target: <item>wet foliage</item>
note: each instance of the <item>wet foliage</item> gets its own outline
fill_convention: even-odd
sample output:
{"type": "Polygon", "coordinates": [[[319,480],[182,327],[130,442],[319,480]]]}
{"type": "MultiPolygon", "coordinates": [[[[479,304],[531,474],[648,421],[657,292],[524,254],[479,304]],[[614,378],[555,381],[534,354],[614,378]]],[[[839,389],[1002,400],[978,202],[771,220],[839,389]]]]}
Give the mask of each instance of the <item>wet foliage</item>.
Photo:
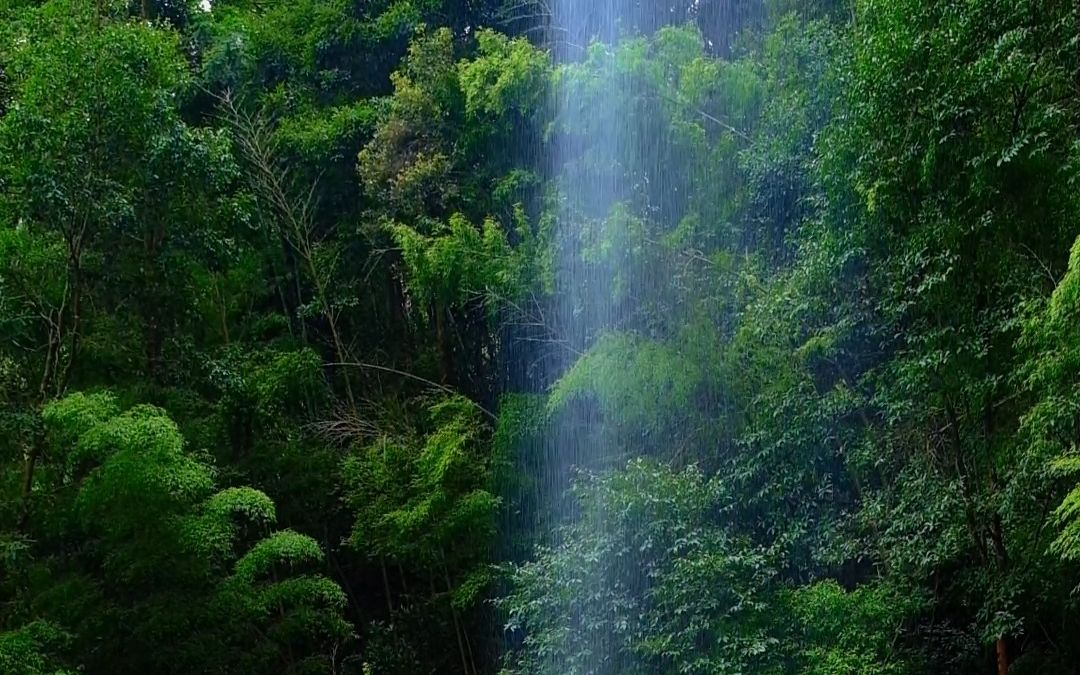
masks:
{"type": "Polygon", "coordinates": [[[0,5],[0,672],[17,674],[237,673],[593,675],[758,674],[862,675],[1075,673],[1080,659],[1080,243],[1080,11],[1064,0],[703,0],[694,2],[438,0],[10,0],[0,5]]]}

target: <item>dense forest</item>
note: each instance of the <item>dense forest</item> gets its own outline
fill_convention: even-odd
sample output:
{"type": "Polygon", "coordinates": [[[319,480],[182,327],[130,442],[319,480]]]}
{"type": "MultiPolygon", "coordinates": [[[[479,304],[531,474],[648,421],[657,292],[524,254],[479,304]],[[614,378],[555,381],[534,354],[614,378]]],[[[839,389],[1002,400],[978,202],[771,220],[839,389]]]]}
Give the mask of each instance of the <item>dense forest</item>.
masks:
{"type": "Polygon", "coordinates": [[[1080,4],[1059,0],[0,0],[0,672],[5,675],[280,674],[429,675],[1004,675],[1080,673],[1080,4]]]}

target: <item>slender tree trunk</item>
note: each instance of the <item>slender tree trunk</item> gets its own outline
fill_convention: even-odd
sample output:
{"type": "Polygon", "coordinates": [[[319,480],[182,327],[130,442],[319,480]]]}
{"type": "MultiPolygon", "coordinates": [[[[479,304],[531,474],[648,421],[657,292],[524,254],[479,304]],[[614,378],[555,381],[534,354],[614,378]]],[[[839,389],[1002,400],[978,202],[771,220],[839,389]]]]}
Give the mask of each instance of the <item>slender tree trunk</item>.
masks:
{"type": "Polygon", "coordinates": [[[302,285],[302,277],[299,268],[294,259],[293,262],[291,272],[293,280],[294,306],[293,312],[297,314],[302,338],[304,343],[308,344],[309,340],[306,320],[299,315],[299,309],[304,303],[304,295],[302,285]]]}
{"type": "MultiPolygon", "coordinates": [[[[264,259],[280,303],[283,314],[287,321],[290,337],[295,337],[297,333],[295,303],[291,302],[289,282],[291,263],[291,258],[287,242],[278,234],[276,243],[268,230],[264,237],[267,252],[277,245],[281,247],[282,255],[281,259],[284,269],[279,270],[275,257],[268,254],[264,259]]],[[[306,343],[306,334],[301,323],[302,336],[306,343]]]]}
{"type": "Polygon", "coordinates": [[[18,525],[18,530],[25,533],[26,528],[29,524],[31,499],[35,467],[40,455],[39,439],[35,433],[35,437],[31,439],[25,451],[21,490],[21,501],[18,525]]]}
{"type": "Polygon", "coordinates": [[[402,566],[398,563],[397,567],[399,574],[399,576],[404,594],[408,595],[409,591],[406,577],[402,566]]]}
{"type": "MultiPolygon", "coordinates": [[[[38,405],[42,406],[52,397],[61,397],[69,382],[79,347],[81,312],[81,248],[82,234],[69,240],[69,257],[68,280],[63,301],[49,329],[49,342],[46,353],[46,361],[39,386],[38,405]],[[62,370],[60,364],[65,336],[68,340],[68,356],[62,370]],[[70,325],[66,320],[68,301],[71,305],[71,318],[70,325]]],[[[21,505],[17,529],[24,532],[29,523],[30,504],[36,467],[42,453],[44,439],[36,432],[24,451],[23,474],[21,480],[21,505]]]]}
{"type": "Polygon", "coordinates": [[[385,559],[380,556],[380,568],[389,617],[392,619],[394,613],[393,600],[385,559]]]}
{"type": "MultiPolygon", "coordinates": [[[[330,304],[325,285],[320,278],[315,264],[314,253],[311,247],[304,238],[304,249],[300,251],[308,267],[321,309],[327,321],[335,351],[338,364],[348,362],[348,357],[337,321],[336,313],[330,304]]],[[[358,409],[348,372],[343,372],[342,376],[347,399],[352,413],[356,414],[358,409]]],[[[297,235],[298,239],[304,235],[298,231],[297,235]]]]}
{"type": "Polygon", "coordinates": [[[361,606],[347,574],[340,564],[332,546],[329,534],[329,527],[323,522],[323,547],[326,552],[327,559],[331,566],[336,577],[340,581],[353,608],[358,610],[361,606]]]}
{"type": "MultiPolygon", "coordinates": [[[[328,320],[337,357],[339,363],[344,363],[348,361],[347,354],[339,330],[336,319],[333,314],[332,310],[328,307],[326,311],[328,320]]],[[[348,372],[342,371],[343,382],[351,411],[355,414],[358,409],[348,372]]]]}
{"type": "Polygon", "coordinates": [[[460,624],[456,610],[453,608],[452,599],[450,606],[451,609],[452,621],[464,675],[471,675],[468,659],[462,638],[462,628],[460,624]]]}
{"type": "MultiPolygon", "coordinates": [[[[295,662],[295,658],[291,642],[285,636],[284,641],[285,650],[283,655],[287,660],[288,665],[285,670],[290,670],[295,662]]],[[[284,624],[287,614],[283,602],[279,600],[277,606],[278,615],[281,623],[284,624]]],[[[276,571],[272,573],[272,580],[274,584],[280,583],[276,571]]]]}
{"type": "Polygon", "coordinates": [[[452,364],[452,360],[448,338],[446,334],[445,317],[445,307],[441,301],[436,303],[435,310],[436,337],[440,356],[440,383],[444,385],[449,384],[451,378],[452,364]]]}
{"type": "MultiPolygon", "coordinates": [[[[68,386],[80,347],[82,308],[81,285],[82,280],[81,269],[81,252],[75,267],[72,271],[71,319],[68,340],[68,356],[63,371],[59,373],[59,377],[56,383],[55,396],[60,397],[68,386]]],[[[54,370],[59,364],[59,345],[54,363],[54,370]]],[[[58,335],[58,343],[63,341],[62,335],[58,335]]]]}
{"type": "Polygon", "coordinates": [[[478,672],[476,660],[469,636],[467,631],[463,630],[462,632],[473,675],[476,675],[478,672]]]}
{"type": "MultiPolygon", "coordinates": [[[[992,545],[999,571],[1003,575],[1007,572],[1008,560],[1006,549],[1004,544],[1001,519],[999,515],[995,514],[992,520],[990,529],[992,545]]],[[[1010,666],[1007,642],[1007,636],[1001,634],[996,641],[997,675],[1007,675],[1010,666]]]]}
{"type": "MultiPolygon", "coordinates": [[[[461,625],[457,611],[453,603],[453,589],[446,564],[443,561],[443,574],[448,594],[449,605],[451,612],[452,620],[463,668],[463,674],[468,675],[475,672],[475,668],[470,668],[470,662],[463,639],[465,632],[461,625]]],[[[467,635],[464,639],[467,640],[467,635]]]]}
{"type": "Polygon", "coordinates": [[[222,290],[219,278],[217,274],[213,275],[215,292],[217,296],[219,312],[219,319],[221,324],[222,334],[225,346],[229,346],[230,342],[230,336],[228,326],[227,306],[224,294],[222,290]]]}
{"type": "Polygon", "coordinates": [[[48,399],[53,381],[53,373],[56,367],[56,362],[59,357],[59,347],[62,335],[64,317],[62,311],[57,313],[57,317],[54,327],[50,327],[44,367],[39,385],[38,401],[43,402],[48,399]]]}

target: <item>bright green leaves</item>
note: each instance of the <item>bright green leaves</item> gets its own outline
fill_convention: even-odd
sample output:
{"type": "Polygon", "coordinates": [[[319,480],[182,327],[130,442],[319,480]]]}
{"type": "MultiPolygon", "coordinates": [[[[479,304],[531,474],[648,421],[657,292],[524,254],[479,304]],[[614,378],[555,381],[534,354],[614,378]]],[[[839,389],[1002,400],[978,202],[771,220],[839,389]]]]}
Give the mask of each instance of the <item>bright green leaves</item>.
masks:
{"type": "Polygon", "coordinates": [[[595,31],[601,2],[570,30],[622,39],[568,47],[555,20],[550,51],[481,27],[502,18],[492,3],[431,0],[218,0],[183,23],[132,21],[130,2],[14,1],[0,11],[0,519],[17,524],[23,489],[32,507],[24,532],[2,534],[0,670],[37,675],[69,666],[89,673],[486,672],[499,648],[484,611],[490,589],[509,582],[510,672],[654,674],[986,672],[999,636],[1016,672],[1067,672],[1076,661],[1075,565],[1080,556],[1080,395],[1080,243],[1063,279],[1065,251],[1079,229],[1075,14],[1069,3],[1028,0],[613,3],[640,6],[619,29],[595,31]],[[544,465],[563,445],[586,470],[564,502],[565,478],[544,465]],[[225,90],[255,132],[225,134],[213,100],[225,90]],[[501,404],[494,438],[475,405],[452,391],[501,404]],[[353,654],[346,611],[364,626],[364,665],[353,654]],[[508,580],[487,564],[493,553],[516,560],[508,580]],[[440,379],[440,399],[414,398],[426,379],[440,379]],[[544,528],[563,515],[571,518],[551,539],[544,528]],[[678,16],[701,26],[659,28],[678,16]],[[329,361],[363,361],[347,374],[329,361]]]}
{"type": "Polygon", "coordinates": [[[283,119],[275,134],[283,150],[290,156],[310,164],[312,168],[324,169],[327,163],[354,153],[348,152],[361,141],[372,129],[377,119],[376,105],[366,100],[358,102],[300,112],[294,116],[283,119]]]}
{"type": "Polygon", "coordinates": [[[222,357],[211,364],[210,382],[218,388],[227,404],[254,416],[264,428],[272,428],[285,422],[291,417],[304,418],[327,396],[326,384],[322,371],[322,359],[312,348],[296,349],[265,349],[246,351],[239,349],[226,350],[222,357]]]}
{"type": "Polygon", "coordinates": [[[88,530],[101,532],[118,553],[130,546],[136,549],[119,554],[123,557],[112,564],[117,574],[148,572],[145,556],[169,556],[177,552],[168,538],[176,537],[182,520],[198,502],[209,496],[213,487],[213,474],[211,468],[185,452],[179,430],[162,410],[148,406],[139,406],[90,429],[79,444],[86,442],[101,463],[91,471],[81,485],[76,503],[88,530]]]}
{"type": "Polygon", "coordinates": [[[834,581],[823,581],[789,592],[787,602],[801,629],[799,656],[801,660],[799,672],[809,675],[848,675],[854,673],[870,675],[900,675],[917,671],[911,667],[901,641],[905,624],[921,612],[923,603],[918,594],[879,584],[869,584],[847,591],[834,581]]]}
{"type": "Polygon", "coordinates": [[[502,227],[492,219],[488,219],[478,228],[460,214],[451,215],[447,225],[437,225],[430,236],[405,225],[391,225],[391,233],[401,250],[406,272],[407,287],[418,299],[426,304],[463,307],[474,301],[482,301],[492,313],[504,302],[518,300],[541,274],[536,268],[536,243],[522,210],[516,209],[518,246],[511,246],[502,227]]]}
{"type": "Polygon", "coordinates": [[[609,475],[580,478],[574,490],[581,515],[565,527],[555,548],[540,548],[535,560],[512,569],[513,591],[499,603],[508,614],[508,630],[523,637],[525,648],[508,656],[508,673],[546,674],[565,672],[731,673],[898,674],[918,672],[902,637],[908,624],[922,613],[925,601],[919,593],[873,582],[848,591],[831,579],[800,585],[785,581],[775,549],[760,548],[734,533],[741,495],[718,477],[708,479],[693,466],[680,472],[647,461],[635,460],[609,475]]]}
{"type": "Polygon", "coordinates": [[[244,370],[248,376],[254,400],[259,412],[269,419],[291,411],[285,409],[318,398],[324,385],[321,373],[321,360],[311,348],[294,351],[273,351],[263,354],[254,354],[244,370]]]}
{"type": "MultiPolygon", "coordinates": [[[[574,260],[566,290],[576,311],[615,306],[611,319],[573,345],[582,352],[551,389],[548,413],[579,415],[589,428],[624,426],[610,454],[666,451],[704,463],[732,481],[732,528],[769,549],[796,590],[789,603],[763,596],[797,635],[769,634],[747,649],[784,652],[787,672],[921,672],[920,667],[975,672],[1002,650],[1003,666],[1023,651],[1032,670],[1073,631],[1077,513],[1074,466],[1080,350],[1076,349],[1073,271],[1058,285],[1065,247],[1076,237],[1076,14],[1066,4],[978,2],[957,4],[886,0],[856,4],[852,24],[777,16],[764,35],[747,35],[732,59],[710,59],[693,31],[671,29],[609,45],[594,42],[557,70],[555,86],[564,113],[551,130],[566,140],[557,260],[574,260]],[[680,427],[699,425],[698,413],[718,430],[684,442],[680,427]],[[1071,617],[1045,636],[1033,622],[1044,616],[1071,617]],[[923,612],[921,591],[933,588],[933,614],[923,612]],[[1052,285],[1059,287],[1048,309],[1041,306],[1052,285]],[[627,141],[610,143],[615,128],[627,141]]],[[[588,671],[606,639],[643,614],[641,594],[595,600],[615,610],[590,614],[569,602],[587,593],[560,581],[602,566],[618,547],[579,554],[569,543],[523,567],[515,588],[537,589],[510,601],[520,616],[547,616],[526,629],[520,662],[525,673],[560,668],[543,659],[589,631],[606,636],[559,662],[588,671]]],[[[692,615],[697,602],[722,617],[723,589],[755,561],[724,552],[671,566],[673,616],[692,615]]],[[[629,659],[603,662],[613,672],[667,672],[629,659]]],[[[676,652],[677,617],[649,644],[676,652]]],[[[704,664],[724,647],[690,638],[704,664]]],[[[598,520],[578,536],[603,538],[611,521],[598,520]]],[[[593,582],[616,596],[618,586],[599,573],[593,582]]]]}
{"type": "Polygon", "coordinates": [[[346,461],[344,473],[348,490],[346,499],[357,515],[351,539],[351,545],[373,557],[385,557],[407,566],[440,564],[447,560],[474,561],[494,531],[494,517],[499,501],[490,491],[491,467],[478,410],[473,403],[459,396],[433,403],[429,408],[428,432],[420,437],[381,438],[346,461]]]}
{"type": "Polygon", "coordinates": [[[525,39],[512,39],[490,30],[483,30],[477,34],[477,55],[471,59],[458,62],[460,85],[464,94],[466,114],[512,121],[507,113],[514,113],[524,118],[534,115],[543,104],[548,93],[550,64],[545,54],[533,47],[525,39]]]}
{"type": "Polygon", "coordinates": [[[175,180],[180,183],[229,164],[215,135],[186,127],[179,118],[178,103],[190,84],[176,35],[135,25],[109,22],[99,29],[88,29],[87,2],[62,3],[71,15],[38,31],[13,57],[14,105],[0,123],[0,145],[12,160],[3,166],[9,189],[18,196],[21,213],[73,237],[82,228],[90,227],[89,237],[105,226],[126,224],[142,215],[140,208],[149,191],[175,180]]]}
{"type": "Polygon", "coordinates": [[[246,487],[235,487],[225,489],[211,497],[205,504],[205,510],[208,516],[222,520],[232,517],[238,517],[249,523],[258,524],[272,524],[276,519],[273,501],[260,491],[246,487]]]}
{"type": "Polygon", "coordinates": [[[236,563],[235,579],[239,582],[250,585],[272,576],[275,571],[280,568],[286,571],[322,560],[323,554],[317,543],[309,537],[290,531],[278,532],[259,542],[236,563]]]}
{"type": "Polygon", "coordinates": [[[180,431],[162,409],[142,405],[120,414],[113,399],[106,394],[89,395],[76,394],[46,407],[43,416],[56,445],[69,456],[70,480],[79,481],[74,507],[87,532],[102,537],[109,551],[105,566],[108,577],[133,582],[169,573],[190,575],[191,571],[182,569],[186,522],[198,504],[213,493],[213,472],[211,467],[186,453],[180,431]]]}
{"type": "Polygon", "coordinates": [[[235,555],[234,546],[243,531],[263,532],[276,521],[275,504],[265,493],[250,487],[231,487],[216,493],[200,505],[199,513],[185,522],[186,545],[211,560],[219,563],[233,559],[235,555]]]}
{"type": "Polygon", "coordinates": [[[650,608],[646,614],[647,634],[639,648],[641,653],[661,661],[671,658],[677,663],[677,672],[722,672],[746,669],[761,673],[778,673],[777,653],[782,647],[781,636],[769,629],[769,617],[776,612],[776,600],[769,590],[774,571],[767,556],[761,552],[746,548],[746,543],[724,537],[706,537],[702,543],[702,550],[673,560],[669,568],[659,575],[656,587],[649,592],[650,608]]]}
{"type": "Polygon", "coordinates": [[[487,191],[519,162],[513,133],[525,133],[541,105],[549,67],[545,56],[523,40],[510,40],[489,31],[479,32],[477,53],[471,58],[456,61],[453,35],[447,28],[416,35],[400,68],[393,75],[394,92],[369,144],[359,153],[359,175],[370,195],[379,199],[391,218],[412,222],[419,217],[443,218],[453,211],[464,211],[474,218],[488,209],[487,191]]]}
{"type": "Polygon", "coordinates": [[[655,247],[649,240],[650,233],[648,223],[633,212],[627,203],[613,204],[605,217],[583,221],[580,227],[579,239],[575,242],[579,248],[578,253],[583,261],[598,270],[602,278],[610,279],[610,294],[613,302],[625,301],[628,295],[640,291],[639,271],[646,266],[646,262],[655,262],[655,247]]]}
{"type": "Polygon", "coordinates": [[[716,289],[730,288],[740,266],[752,263],[757,252],[743,247],[757,239],[760,219],[751,213],[747,177],[742,164],[763,106],[764,83],[757,63],[751,58],[729,61],[709,55],[700,33],[689,27],[669,27],[649,37],[626,38],[612,45],[593,43],[581,60],[561,64],[554,75],[560,113],[551,126],[558,167],[557,230],[553,236],[554,260],[568,268],[555,271],[576,281],[558,292],[574,296],[565,301],[580,312],[591,303],[611,308],[612,318],[600,329],[619,330],[630,328],[667,338],[705,312],[715,316],[726,299],[716,289]]]}
{"type": "Polygon", "coordinates": [[[513,590],[500,603],[509,616],[508,628],[513,634],[523,630],[525,649],[508,656],[508,672],[524,674],[656,672],[660,673],[777,672],[778,656],[768,617],[770,590],[775,573],[767,554],[726,531],[722,517],[728,506],[722,485],[692,467],[679,472],[645,460],[633,460],[623,469],[604,476],[584,476],[574,487],[581,517],[566,525],[556,548],[538,550],[536,559],[512,570],[513,590]]]}
{"type": "Polygon", "coordinates": [[[98,437],[90,433],[121,413],[114,395],[107,393],[92,393],[76,392],[60,400],[51,403],[42,410],[43,420],[50,430],[59,451],[73,454],[77,457],[83,454],[92,456],[100,461],[102,457],[96,445],[98,437]],[[87,451],[80,451],[79,446],[87,447],[87,451]]]}
{"type": "MultiPolygon", "coordinates": [[[[1080,485],[1071,490],[1053,512],[1053,518],[1055,522],[1061,529],[1060,533],[1050,546],[1051,550],[1064,559],[1073,561],[1080,560],[1080,485]]],[[[1074,478],[1080,475],[1080,458],[1076,455],[1067,455],[1056,460],[1052,465],[1052,473],[1056,475],[1074,478]]]]}
{"type": "Polygon", "coordinates": [[[1050,519],[1059,530],[1049,549],[1062,559],[1073,561],[1080,559],[1080,487],[1074,487],[1080,472],[1076,441],[1078,429],[1077,416],[1080,406],[1077,385],[1080,380],[1080,342],[1075,329],[1080,303],[1080,244],[1074,244],[1067,271],[1046,303],[1036,305],[1025,326],[1022,344],[1027,350],[1028,358],[1024,372],[1027,386],[1037,397],[1022,421],[1023,440],[1027,443],[1022,457],[1031,481],[1041,483],[1040,493],[1057,484],[1072,485],[1053,512],[1050,519]]]}
{"type": "Polygon", "coordinates": [[[726,383],[733,378],[723,340],[705,319],[689,320],[668,340],[628,331],[603,333],[549,389],[543,419],[553,426],[585,416],[594,421],[580,433],[590,438],[586,442],[612,449],[609,457],[597,452],[590,456],[602,464],[616,458],[620,465],[627,454],[644,454],[681,463],[686,448],[695,447],[695,459],[709,466],[725,451],[725,444],[738,427],[736,411],[732,409],[733,389],[726,383]]]}
{"type": "MultiPolygon", "coordinates": [[[[877,562],[886,584],[933,586],[939,606],[972,607],[965,634],[926,650],[933,662],[958,653],[976,662],[1003,636],[1031,635],[1031,616],[1064,611],[1056,561],[1046,554],[1045,517],[1057,502],[1045,463],[1056,454],[1039,427],[1071,409],[1061,388],[1047,392],[1046,405],[1022,419],[1027,407],[1014,379],[1026,354],[1016,345],[1025,316],[1046,288],[1077,228],[1075,191],[1060,170],[1071,162],[1074,119],[1063,73],[1075,71],[1076,50],[1058,48],[1075,19],[1064,7],[1029,3],[972,2],[962,6],[901,1],[858,4],[858,18],[836,47],[799,40],[796,53],[833,55],[832,73],[808,67],[806,83],[792,80],[791,103],[807,102],[809,115],[783,114],[796,129],[817,117],[827,124],[810,146],[808,215],[792,266],[763,297],[774,308],[747,320],[745,330],[772,344],[777,337],[791,344],[777,351],[779,379],[764,389],[754,408],[754,445],[776,457],[801,458],[781,472],[766,464],[770,476],[805,473],[797,482],[831,496],[820,502],[833,514],[844,548],[818,551],[830,560],[836,552],[877,562]],[[831,103],[805,85],[816,82],[836,97],[831,103]],[[829,505],[847,500],[850,510],[829,505]]],[[[791,75],[782,61],[769,75],[778,86],[791,75]]],[[[1007,666],[1013,644],[1005,638],[999,667],[1007,666]]],[[[1052,349],[1032,359],[1052,366],[1057,356],[1052,349]]],[[[814,513],[805,522],[818,523],[831,516],[814,513]]]]}
{"type": "Polygon", "coordinates": [[[345,594],[338,584],[317,572],[325,557],[316,540],[291,530],[281,530],[259,541],[235,563],[235,573],[223,583],[217,600],[222,611],[236,614],[240,619],[262,627],[261,644],[251,644],[238,654],[238,666],[252,668],[244,663],[253,657],[265,659],[257,665],[262,668],[273,668],[273,650],[280,650],[278,657],[284,657],[288,672],[326,672],[335,662],[337,651],[353,637],[352,627],[343,615],[347,602],[345,594]],[[298,654],[295,648],[298,644],[304,647],[298,654]]]}
{"type": "Polygon", "coordinates": [[[563,375],[552,390],[548,405],[549,411],[556,412],[578,397],[595,397],[610,425],[623,425],[632,429],[673,432],[677,425],[685,421],[683,416],[693,403],[692,397],[704,383],[704,373],[695,367],[689,367],[683,354],[675,347],[627,334],[612,334],[602,338],[563,375]]]}
{"type": "Polygon", "coordinates": [[[491,447],[476,404],[460,396],[446,396],[427,403],[425,419],[418,420],[415,427],[386,435],[359,449],[346,460],[342,469],[345,501],[356,517],[348,544],[382,570],[386,605],[395,624],[418,621],[419,630],[386,635],[377,634],[372,647],[374,660],[385,660],[385,668],[402,674],[414,672],[417,659],[447,656],[447,644],[456,641],[465,672],[469,671],[466,641],[473,640],[460,617],[481,611],[486,591],[496,579],[486,565],[493,540],[500,501],[493,492],[491,447]],[[394,592],[388,571],[395,568],[400,584],[394,592]]]}
{"type": "Polygon", "coordinates": [[[38,383],[38,404],[62,394],[79,361],[104,369],[128,367],[135,359],[145,359],[159,372],[183,349],[162,336],[187,320],[187,293],[181,291],[201,261],[227,247],[220,231],[223,194],[237,174],[224,133],[187,124],[180,111],[190,100],[192,82],[179,34],[103,13],[101,5],[83,0],[53,0],[22,13],[9,43],[2,47],[11,90],[10,110],[0,119],[0,143],[3,210],[0,221],[24,233],[22,251],[48,253],[49,280],[17,274],[5,279],[25,286],[17,296],[33,308],[35,344],[47,346],[48,356],[33,377],[38,383]],[[123,321],[110,310],[123,304],[123,321]],[[117,288],[123,283],[136,290],[134,294],[117,288]],[[135,343],[147,338],[147,350],[135,343]]]}
{"type": "Polygon", "coordinates": [[[376,206],[366,214],[366,232],[385,241],[392,271],[406,291],[406,313],[410,321],[434,331],[431,341],[441,383],[457,382],[472,367],[458,362],[482,353],[481,361],[493,360],[504,348],[491,329],[495,319],[521,315],[530,292],[551,288],[551,219],[540,200],[545,190],[534,148],[539,141],[545,84],[551,72],[547,57],[523,39],[508,39],[486,30],[477,33],[474,54],[458,60],[460,47],[451,29],[418,30],[392,80],[395,92],[385,102],[372,137],[358,155],[358,172],[366,195],[376,206]]]}
{"type": "Polygon", "coordinates": [[[7,675],[72,675],[73,671],[58,666],[56,662],[50,655],[50,651],[62,646],[69,640],[69,636],[52,624],[42,621],[37,621],[12,631],[0,632],[0,670],[7,675]]]}
{"type": "Polygon", "coordinates": [[[391,439],[384,439],[366,449],[362,456],[350,458],[347,462],[344,473],[355,497],[352,502],[358,514],[351,538],[353,545],[376,555],[396,551],[398,545],[396,533],[403,518],[389,516],[410,499],[408,492],[412,482],[411,468],[412,454],[404,444],[391,439]]]}
{"type": "Polygon", "coordinates": [[[460,121],[462,100],[454,60],[452,34],[447,28],[423,35],[413,41],[401,68],[393,76],[394,96],[390,98],[384,119],[377,128],[371,141],[359,154],[359,176],[370,194],[387,203],[403,216],[414,217],[426,212],[437,214],[451,204],[457,193],[457,184],[448,176],[454,165],[454,134],[460,121]]]}
{"type": "MultiPolygon", "coordinates": [[[[82,576],[102,584],[103,602],[111,611],[126,612],[128,628],[143,639],[154,639],[167,626],[171,632],[175,653],[191,659],[193,646],[207,638],[201,631],[210,631],[218,645],[249,643],[254,631],[262,644],[246,646],[239,654],[209,649],[199,657],[204,664],[244,663],[243,672],[270,672],[284,661],[289,669],[326,661],[330,651],[351,639],[351,629],[341,616],[346,600],[337,584],[317,574],[324,555],[316,540],[289,530],[269,533],[276,520],[276,506],[265,493],[246,486],[215,491],[215,469],[207,460],[188,451],[175,423],[159,408],[142,404],[122,412],[112,394],[77,394],[47,405],[42,415],[53,447],[63,466],[51,473],[58,486],[75,490],[73,509],[89,542],[101,550],[99,570],[94,555],[83,561],[82,576]],[[111,593],[116,585],[128,589],[127,593],[111,593]],[[181,606],[175,602],[179,594],[186,599],[181,606]]],[[[128,660],[112,662],[118,669],[156,663],[157,656],[135,653],[128,660]]]]}

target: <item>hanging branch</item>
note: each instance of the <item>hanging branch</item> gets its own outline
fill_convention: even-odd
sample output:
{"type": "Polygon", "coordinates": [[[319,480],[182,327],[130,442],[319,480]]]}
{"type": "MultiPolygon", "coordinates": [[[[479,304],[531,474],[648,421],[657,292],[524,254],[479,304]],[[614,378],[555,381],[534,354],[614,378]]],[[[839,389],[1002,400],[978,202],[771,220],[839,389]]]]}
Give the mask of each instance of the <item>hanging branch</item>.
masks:
{"type": "MultiPolygon", "coordinates": [[[[408,372],[391,367],[362,362],[336,362],[323,365],[331,367],[347,367],[379,371],[397,375],[423,383],[449,394],[459,395],[459,392],[448,386],[408,372]]],[[[469,399],[476,408],[495,422],[499,418],[496,414],[478,403],[469,399]]]]}
{"type": "MultiPolygon", "coordinates": [[[[317,180],[305,187],[299,186],[289,172],[277,159],[277,146],[272,126],[265,115],[249,112],[238,106],[230,91],[216,96],[242,155],[253,170],[250,182],[257,195],[274,215],[273,221],[281,236],[298,255],[306,268],[315,292],[316,300],[329,328],[337,361],[344,361],[350,358],[342,337],[338,313],[331,303],[326,282],[320,273],[317,261],[317,249],[323,240],[317,231],[315,220],[317,180]]],[[[356,400],[350,380],[344,377],[345,392],[352,411],[357,409],[356,400]]]]}

